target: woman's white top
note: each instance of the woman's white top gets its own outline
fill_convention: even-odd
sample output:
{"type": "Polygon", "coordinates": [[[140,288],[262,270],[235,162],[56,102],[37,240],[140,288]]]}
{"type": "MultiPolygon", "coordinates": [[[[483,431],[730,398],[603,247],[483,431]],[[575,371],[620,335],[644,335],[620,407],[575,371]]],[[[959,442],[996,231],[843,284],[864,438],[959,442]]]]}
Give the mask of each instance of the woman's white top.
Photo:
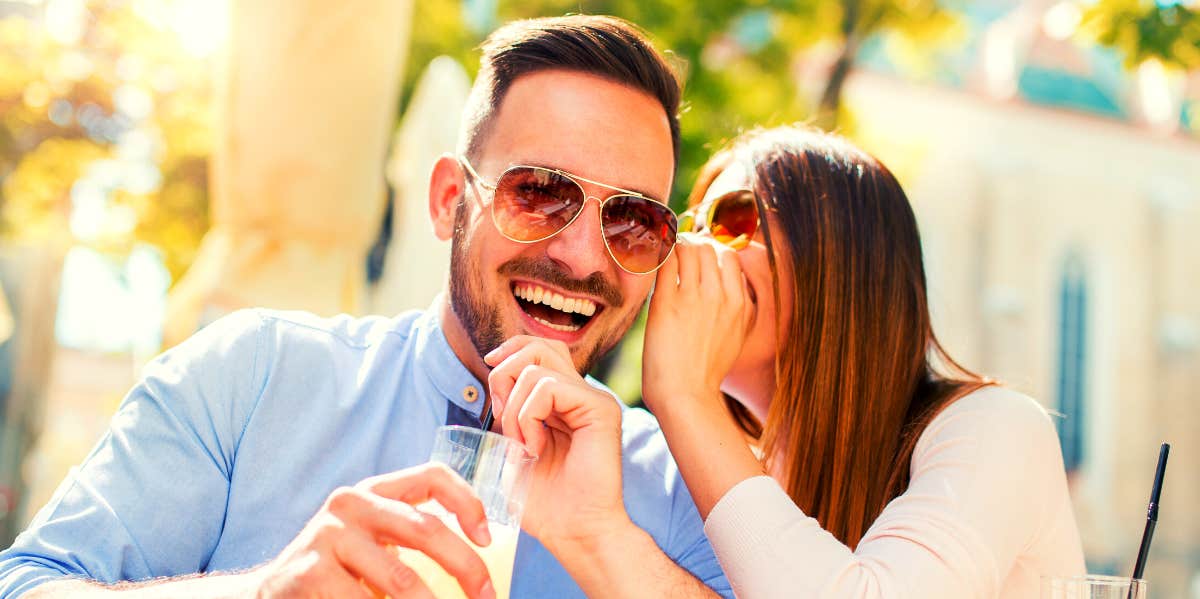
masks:
{"type": "Polygon", "coordinates": [[[1081,576],[1085,569],[1080,539],[1069,498],[1062,457],[1055,428],[1047,412],[1031,398],[1001,387],[985,387],[954,402],[932,421],[917,442],[911,464],[911,481],[906,492],[889,503],[853,552],[800,510],[774,479],[764,476],[746,479],[724,495],[709,515],[704,528],[737,596],[743,599],[782,598],[874,599],[879,598],[965,599],[981,598],[1032,599],[1039,597],[1041,577],[1048,575],[1081,576]]]}

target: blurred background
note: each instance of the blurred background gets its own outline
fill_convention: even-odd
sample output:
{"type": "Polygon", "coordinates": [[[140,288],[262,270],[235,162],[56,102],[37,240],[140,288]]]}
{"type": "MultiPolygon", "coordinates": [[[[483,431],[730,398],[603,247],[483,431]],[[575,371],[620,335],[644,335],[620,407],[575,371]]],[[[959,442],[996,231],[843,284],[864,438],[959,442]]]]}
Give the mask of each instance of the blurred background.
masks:
{"type": "MultiPolygon", "coordinates": [[[[0,0],[0,544],[8,545],[71,467],[87,454],[144,362],[224,313],[247,306],[388,315],[426,306],[443,283],[450,249],[432,236],[425,203],[427,171],[436,155],[453,149],[458,118],[477,65],[476,44],[508,19],[579,12],[614,14],[639,23],[676,62],[686,81],[682,157],[673,202],[678,209],[700,164],[724,141],[751,126],[806,122],[841,131],[879,156],[903,181],[920,218],[938,334],[959,361],[1021,389],[1063,415],[1057,420],[1091,572],[1128,574],[1137,551],[1159,441],[1174,444],[1149,572],[1154,597],[1200,597],[1200,158],[1200,5],[1194,0],[951,0],[642,1],[364,0],[348,3],[288,0],[0,0]]],[[[640,336],[636,333],[595,373],[633,403],[639,396],[640,336]]]]}

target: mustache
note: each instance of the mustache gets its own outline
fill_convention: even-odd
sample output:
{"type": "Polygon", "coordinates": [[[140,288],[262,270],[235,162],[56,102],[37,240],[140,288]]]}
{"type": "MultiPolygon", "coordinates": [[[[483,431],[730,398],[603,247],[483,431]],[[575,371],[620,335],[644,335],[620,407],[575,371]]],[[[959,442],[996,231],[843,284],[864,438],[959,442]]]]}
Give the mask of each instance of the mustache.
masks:
{"type": "Polygon", "coordinates": [[[621,307],[624,303],[624,297],[619,288],[599,272],[595,272],[582,279],[573,278],[562,266],[552,260],[518,257],[503,263],[497,270],[498,274],[511,277],[516,276],[543,281],[566,291],[598,297],[608,305],[614,307],[621,307]]]}

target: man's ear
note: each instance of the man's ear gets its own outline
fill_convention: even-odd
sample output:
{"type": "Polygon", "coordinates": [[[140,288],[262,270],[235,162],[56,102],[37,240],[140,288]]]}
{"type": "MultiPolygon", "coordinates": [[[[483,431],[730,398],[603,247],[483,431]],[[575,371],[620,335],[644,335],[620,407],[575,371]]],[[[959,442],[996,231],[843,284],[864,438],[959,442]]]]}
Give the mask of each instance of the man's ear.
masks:
{"type": "Polygon", "coordinates": [[[443,154],[435,163],[431,172],[428,198],[430,215],[436,237],[444,242],[452,238],[455,221],[455,213],[462,200],[466,185],[465,172],[456,158],[450,154],[443,154]]]}

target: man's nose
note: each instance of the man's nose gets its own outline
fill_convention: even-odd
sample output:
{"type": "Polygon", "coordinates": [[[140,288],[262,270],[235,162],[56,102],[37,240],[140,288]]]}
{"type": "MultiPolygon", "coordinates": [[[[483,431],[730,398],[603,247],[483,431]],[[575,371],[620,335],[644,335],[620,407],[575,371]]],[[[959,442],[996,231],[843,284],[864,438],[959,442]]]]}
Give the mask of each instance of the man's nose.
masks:
{"type": "Polygon", "coordinates": [[[606,272],[612,267],[606,244],[602,236],[601,219],[601,200],[590,195],[586,200],[581,214],[565,229],[548,241],[547,255],[567,268],[575,278],[581,279],[596,272],[606,272]]]}

